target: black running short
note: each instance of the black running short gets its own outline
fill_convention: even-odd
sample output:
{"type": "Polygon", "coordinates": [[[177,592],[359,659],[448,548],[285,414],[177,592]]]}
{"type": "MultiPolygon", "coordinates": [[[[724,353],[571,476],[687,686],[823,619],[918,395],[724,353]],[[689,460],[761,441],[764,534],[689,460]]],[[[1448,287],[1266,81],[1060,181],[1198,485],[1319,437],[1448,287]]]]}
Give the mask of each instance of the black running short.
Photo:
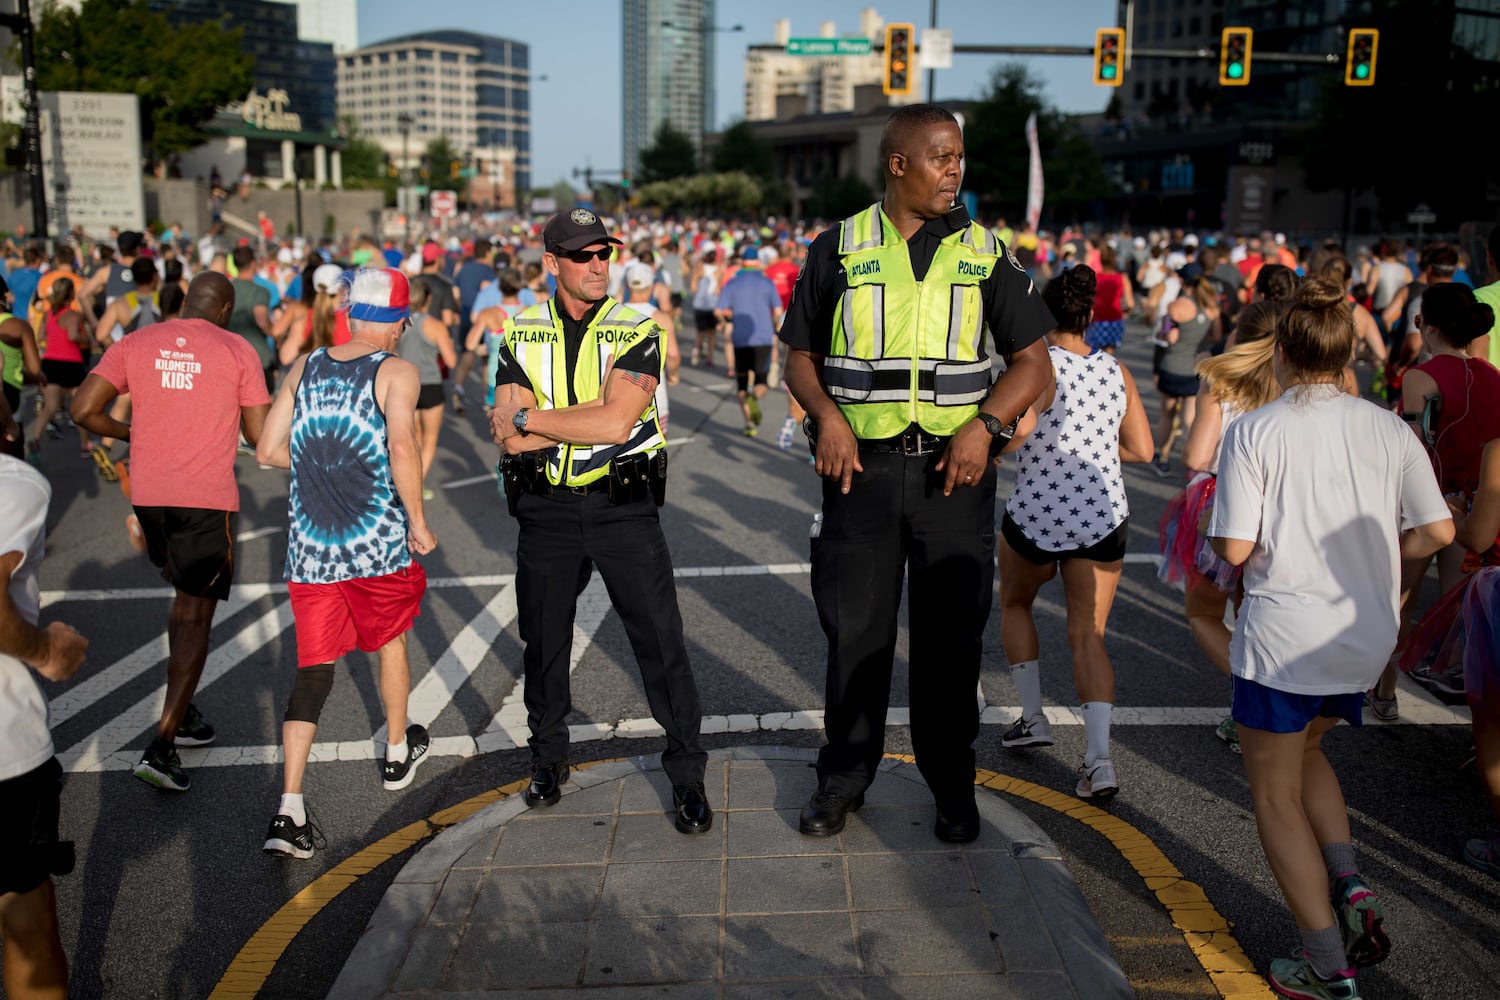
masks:
{"type": "Polygon", "coordinates": [[[60,794],[62,786],[62,767],[55,757],[31,771],[0,783],[0,894],[31,892],[53,875],[65,875],[73,871],[75,859],[73,843],[59,839],[60,794]]]}
{"type": "Polygon", "coordinates": [[[717,317],[714,311],[693,309],[696,328],[700,333],[712,331],[716,329],[717,323],[717,317]]]}
{"type": "Polygon", "coordinates": [[[87,375],[87,365],[83,362],[60,361],[53,359],[43,359],[41,363],[42,372],[46,377],[49,384],[59,386],[66,389],[77,388],[87,375]]]}
{"type": "Polygon", "coordinates": [[[736,346],[733,350],[736,383],[739,391],[749,391],[749,376],[753,371],[756,385],[765,385],[768,377],[772,349],[770,345],[758,346],[742,347],[736,346]]]}
{"type": "Polygon", "coordinates": [[[1163,371],[1157,373],[1158,389],[1162,395],[1175,398],[1191,398],[1196,396],[1199,390],[1199,378],[1195,375],[1186,376],[1173,374],[1163,371]]]}
{"type": "Polygon", "coordinates": [[[443,383],[429,383],[420,385],[419,394],[416,406],[416,410],[426,410],[443,406],[445,402],[443,383]]]}
{"type": "Polygon", "coordinates": [[[1033,565],[1044,566],[1058,563],[1073,559],[1082,559],[1100,563],[1121,561],[1125,557],[1128,529],[1128,520],[1124,521],[1113,531],[1092,545],[1069,550],[1055,551],[1043,550],[1028,538],[1007,511],[1001,523],[1001,533],[1005,540],[1016,553],[1033,565]]]}
{"type": "Polygon", "coordinates": [[[153,564],[161,568],[163,578],[179,591],[192,596],[224,600],[228,598],[234,571],[234,538],[237,514],[229,511],[184,507],[134,506],[146,542],[148,554],[153,564]]]}
{"type": "Polygon", "coordinates": [[[21,392],[20,388],[9,383],[0,383],[0,387],[3,387],[3,391],[4,397],[14,417],[19,413],[20,407],[21,392]]]}

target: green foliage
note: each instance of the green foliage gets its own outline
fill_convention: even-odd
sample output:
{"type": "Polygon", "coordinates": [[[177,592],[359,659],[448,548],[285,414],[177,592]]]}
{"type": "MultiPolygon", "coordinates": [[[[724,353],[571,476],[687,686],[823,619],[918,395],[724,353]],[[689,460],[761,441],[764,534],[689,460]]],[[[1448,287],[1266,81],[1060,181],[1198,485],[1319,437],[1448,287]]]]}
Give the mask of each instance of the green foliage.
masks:
{"type": "Polygon", "coordinates": [[[645,184],[690,176],[698,173],[698,154],[692,138],[676,128],[669,122],[663,121],[656,131],[652,145],[640,151],[639,156],[640,168],[638,180],[645,184]]]}
{"type": "Polygon", "coordinates": [[[37,19],[35,51],[39,90],[135,93],[140,101],[142,141],[156,161],[200,145],[208,138],[203,128],[220,106],[244,97],[252,85],[253,58],[241,51],[242,32],[210,23],[186,24],[175,28],[162,13],[150,9],[147,0],[85,0],[78,10],[49,2],[37,19]]]}
{"type": "Polygon", "coordinates": [[[454,176],[454,164],[461,170],[465,164],[465,157],[449,139],[445,133],[427,143],[424,153],[424,160],[429,172],[429,187],[433,190],[453,190],[460,201],[465,200],[469,179],[461,176],[454,176]]]}
{"type": "Polygon", "coordinates": [[[636,194],[640,204],[668,211],[679,211],[741,215],[752,212],[762,205],[764,194],[760,182],[742,172],[726,172],[694,175],[653,182],[642,186],[636,194]]]}
{"type": "Polygon", "coordinates": [[[542,192],[543,196],[548,197],[554,200],[558,211],[568,211],[577,205],[577,193],[570,183],[565,180],[559,180],[549,188],[542,192]]]}
{"type": "Polygon", "coordinates": [[[1379,201],[1378,229],[1406,230],[1405,216],[1421,200],[1436,212],[1439,229],[1455,229],[1465,220],[1482,217],[1488,192],[1500,190],[1500,159],[1478,152],[1500,96],[1500,79],[1494,73],[1494,62],[1482,62],[1475,53],[1454,44],[1452,14],[1440,16],[1428,0],[1385,0],[1374,4],[1372,15],[1360,18],[1358,24],[1382,30],[1373,87],[1345,87],[1342,72],[1325,74],[1318,110],[1305,133],[1306,144],[1300,157],[1308,186],[1314,190],[1374,191],[1379,201]]]}
{"type": "Polygon", "coordinates": [[[771,179],[774,175],[774,166],[772,150],[769,144],[759,137],[747,122],[739,121],[723,132],[713,154],[711,166],[714,172],[741,172],[756,178],[771,179]]]}
{"type": "Polygon", "coordinates": [[[1044,103],[1041,81],[1022,64],[1001,65],[994,73],[987,91],[970,110],[965,130],[966,164],[965,188],[975,191],[981,204],[1012,218],[1021,217],[1027,200],[1029,152],[1024,127],[1030,114],[1037,113],[1038,138],[1042,153],[1046,184],[1045,215],[1069,223],[1087,215],[1089,202],[1107,196],[1112,190],[1099,157],[1085,134],[1062,113],[1044,103]]]}
{"type": "Polygon", "coordinates": [[[806,217],[829,219],[845,218],[867,208],[877,199],[871,187],[856,176],[848,175],[840,177],[827,177],[820,180],[805,206],[802,214],[806,217]]]}
{"type": "Polygon", "coordinates": [[[354,186],[350,181],[364,187],[368,182],[376,182],[368,186],[381,187],[389,174],[385,151],[379,144],[361,134],[357,122],[352,116],[341,117],[340,124],[346,138],[346,144],[341,153],[341,166],[343,179],[347,185],[354,186]]]}

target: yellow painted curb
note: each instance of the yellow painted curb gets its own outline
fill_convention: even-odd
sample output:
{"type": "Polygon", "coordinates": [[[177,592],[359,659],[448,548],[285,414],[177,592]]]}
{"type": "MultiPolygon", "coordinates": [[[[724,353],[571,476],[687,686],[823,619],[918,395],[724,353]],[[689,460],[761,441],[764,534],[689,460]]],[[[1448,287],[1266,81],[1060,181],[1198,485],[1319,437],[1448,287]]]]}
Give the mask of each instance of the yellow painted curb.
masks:
{"type": "MultiPolygon", "coordinates": [[[[424,840],[525,788],[530,779],[522,779],[476,796],[395,831],[344,860],[303,888],[266,921],[240,949],[209,996],[213,1000],[256,996],[287,948],[310,920],[359,878],[424,840]]],[[[624,758],[612,758],[573,765],[572,770],[579,771],[624,758]]]]}
{"type": "MultiPolygon", "coordinates": [[[[1153,842],[1131,824],[1079,799],[1000,773],[978,769],[975,784],[1037,803],[1086,824],[1109,840],[1153,892],[1219,994],[1227,1000],[1271,1000],[1275,995],[1230,932],[1228,922],[1217,912],[1199,885],[1186,879],[1153,842]]],[[[912,757],[903,755],[897,759],[914,762],[912,757]]]]}

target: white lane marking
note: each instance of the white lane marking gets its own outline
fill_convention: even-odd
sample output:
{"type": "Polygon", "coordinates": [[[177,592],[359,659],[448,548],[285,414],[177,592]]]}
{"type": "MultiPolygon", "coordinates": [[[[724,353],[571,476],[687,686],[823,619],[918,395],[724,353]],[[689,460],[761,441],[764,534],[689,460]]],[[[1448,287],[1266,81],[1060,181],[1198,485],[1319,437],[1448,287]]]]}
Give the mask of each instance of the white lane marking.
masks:
{"type": "Polygon", "coordinates": [[[485,482],[496,482],[498,478],[497,474],[493,471],[485,474],[456,480],[447,481],[440,485],[445,489],[454,489],[485,482]]]}
{"type": "MultiPolygon", "coordinates": [[[[49,705],[49,725],[54,728],[158,664],[163,664],[168,654],[168,637],[164,633],[97,673],[60,693],[49,705]]],[[[226,621],[245,608],[248,601],[240,595],[233,594],[218,610],[215,617],[220,622],[226,621]]]]}
{"type": "Polygon", "coordinates": [[[282,532],[284,529],[278,526],[270,526],[243,532],[235,537],[236,542],[245,542],[253,540],[282,532]]]}
{"type": "Polygon", "coordinates": [[[692,435],[679,438],[670,438],[665,442],[665,446],[669,448],[679,446],[691,442],[696,438],[692,435]]]}
{"type": "MultiPolygon", "coordinates": [[[[412,690],[408,698],[408,716],[412,723],[429,726],[452,700],[458,690],[468,681],[490,651],[496,638],[515,618],[517,612],[514,586],[501,588],[472,620],[468,622],[412,690]]],[[[383,722],[373,738],[383,745],[387,739],[386,727],[383,722]]]]}
{"type": "MultiPolygon", "coordinates": [[[[109,723],[58,755],[65,769],[72,772],[116,769],[121,762],[126,769],[133,768],[139,757],[138,753],[121,751],[125,746],[143,732],[158,723],[167,687],[163,684],[152,693],[118,715],[109,723]]],[[[290,602],[282,602],[243,629],[227,642],[210,652],[197,689],[200,693],[233,668],[272,641],[290,626],[292,619],[290,602]]]]}
{"type": "MultiPolygon", "coordinates": [[[[569,668],[570,677],[576,669],[603,620],[613,607],[602,580],[596,571],[578,599],[573,630],[573,640],[569,668]]],[[[504,699],[480,739],[485,745],[494,744],[494,749],[507,749],[525,745],[529,736],[526,708],[524,704],[524,676],[518,676],[514,688],[504,699]]]]}
{"type": "MultiPolygon", "coordinates": [[[[807,730],[823,728],[823,711],[780,712],[704,716],[701,731],[706,734],[807,730]]],[[[1116,706],[1112,720],[1113,726],[1215,726],[1228,712],[1227,706],[1205,707],[1164,706],[1135,708],[1116,706]]],[[[187,768],[274,764],[281,762],[279,745],[180,749],[187,768]]],[[[518,746],[515,736],[503,728],[492,728],[477,736],[433,736],[429,756],[465,758],[518,746]]],[[[577,743],[662,736],[662,730],[651,717],[617,722],[570,726],[570,741],[577,743]]],[[[1401,719],[1396,723],[1366,723],[1370,725],[1470,725],[1470,720],[1462,710],[1440,705],[1440,712],[1425,704],[1403,699],[1401,719]]],[[[314,744],[311,761],[371,760],[384,749],[369,739],[314,744]]],[[[984,725],[1009,725],[1020,713],[1020,706],[986,706],[981,721],[984,725]]],[[[1082,716],[1072,707],[1050,706],[1043,709],[1052,726],[1082,726],[1082,716]]],[[[133,756],[114,754],[89,770],[130,770],[135,764],[133,756]]],[[[887,725],[909,725],[909,709],[895,706],[888,711],[887,725]]],[[[520,746],[525,744],[524,707],[521,714],[520,746]]],[[[65,764],[71,772],[82,769],[65,764]]]]}

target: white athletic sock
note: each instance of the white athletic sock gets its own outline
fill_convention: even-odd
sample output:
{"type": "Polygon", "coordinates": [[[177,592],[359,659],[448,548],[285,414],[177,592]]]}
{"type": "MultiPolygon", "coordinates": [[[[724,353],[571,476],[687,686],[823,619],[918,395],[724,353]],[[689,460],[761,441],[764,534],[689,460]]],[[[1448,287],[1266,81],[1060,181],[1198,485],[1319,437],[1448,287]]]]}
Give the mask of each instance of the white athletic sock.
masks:
{"type": "Polygon", "coordinates": [[[303,826],[306,822],[306,817],[303,793],[284,793],[281,797],[279,808],[279,814],[288,815],[296,826],[303,826]]]}
{"type": "Polygon", "coordinates": [[[386,760],[392,762],[404,762],[408,756],[408,746],[404,739],[401,743],[388,743],[385,754],[386,760]]]}
{"type": "Polygon", "coordinates": [[[1082,704],[1081,709],[1084,719],[1087,743],[1085,759],[1086,764],[1091,764],[1101,759],[1109,758],[1109,733],[1112,703],[1096,701],[1082,704]]]}
{"type": "Polygon", "coordinates": [[[1036,659],[1010,665],[1011,676],[1020,696],[1022,704],[1022,717],[1029,719],[1042,714],[1042,705],[1039,668],[1039,660],[1036,659]]]}

